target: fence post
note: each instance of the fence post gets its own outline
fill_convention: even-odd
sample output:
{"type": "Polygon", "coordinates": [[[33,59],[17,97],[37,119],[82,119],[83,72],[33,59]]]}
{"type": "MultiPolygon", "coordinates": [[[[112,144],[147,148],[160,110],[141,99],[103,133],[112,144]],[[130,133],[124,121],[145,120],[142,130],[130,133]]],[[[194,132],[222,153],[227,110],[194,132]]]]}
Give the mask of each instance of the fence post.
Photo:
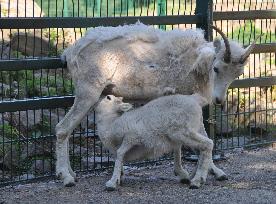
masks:
{"type": "MultiPolygon", "coordinates": [[[[197,28],[200,28],[204,30],[205,32],[205,39],[209,41],[213,40],[212,39],[212,30],[209,25],[212,24],[213,18],[213,0],[196,0],[196,7],[195,14],[201,16],[201,22],[197,24],[196,25],[197,28]]],[[[213,114],[213,109],[212,105],[211,105],[204,108],[203,107],[203,111],[204,125],[207,133],[211,139],[214,139],[214,126],[213,124],[208,122],[210,120],[208,120],[213,114]]]]}

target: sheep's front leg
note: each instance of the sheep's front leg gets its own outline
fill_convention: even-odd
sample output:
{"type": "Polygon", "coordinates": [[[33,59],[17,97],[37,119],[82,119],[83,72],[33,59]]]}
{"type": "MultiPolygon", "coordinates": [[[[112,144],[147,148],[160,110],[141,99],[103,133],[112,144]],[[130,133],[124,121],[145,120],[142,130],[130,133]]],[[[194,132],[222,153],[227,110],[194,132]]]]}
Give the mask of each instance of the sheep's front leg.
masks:
{"type": "Polygon", "coordinates": [[[182,161],[181,158],[181,146],[180,146],[175,149],[174,150],[174,172],[176,176],[179,176],[180,180],[180,182],[186,184],[190,184],[190,177],[188,172],[184,169],[183,168],[181,162],[182,161]]]}
{"type": "Polygon", "coordinates": [[[132,145],[128,143],[123,141],[123,142],[120,147],[117,151],[117,155],[116,157],[114,169],[112,177],[106,184],[106,188],[108,191],[112,191],[116,189],[118,183],[119,184],[120,184],[122,171],[124,157],[126,152],[130,150],[131,149],[133,145],[132,145]]]}
{"type": "MultiPolygon", "coordinates": [[[[216,167],[213,161],[213,159],[210,164],[209,171],[211,174],[215,175],[216,179],[220,181],[225,180],[229,179],[228,178],[227,176],[220,168],[216,167]]],[[[208,138],[208,135],[205,130],[203,122],[200,127],[200,133],[206,137],[208,138]]]]}
{"type": "Polygon", "coordinates": [[[75,174],[72,169],[70,165],[69,156],[69,146],[68,139],[69,141],[69,136],[77,125],[79,124],[82,119],[88,112],[91,107],[96,103],[100,96],[102,90],[88,89],[92,86],[86,84],[82,84],[87,86],[76,88],[76,95],[74,103],[70,110],[61,121],[57,124],[56,129],[56,134],[57,138],[56,147],[57,160],[56,165],[56,172],[57,176],[63,180],[65,186],[71,186],[75,185],[75,174]]]}

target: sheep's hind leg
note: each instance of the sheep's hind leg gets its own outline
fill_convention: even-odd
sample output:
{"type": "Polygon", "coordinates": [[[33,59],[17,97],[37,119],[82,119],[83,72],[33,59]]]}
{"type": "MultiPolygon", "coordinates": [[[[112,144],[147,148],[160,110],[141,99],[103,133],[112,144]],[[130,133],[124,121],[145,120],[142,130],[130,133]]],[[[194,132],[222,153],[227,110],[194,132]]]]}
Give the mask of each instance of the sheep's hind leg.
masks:
{"type": "Polygon", "coordinates": [[[95,92],[94,90],[93,94],[90,90],[84,88],[81,90],[81,94],[76,94],[74,104],[70,110],[61,121],[57,124],[56,129],[57,142],[56,143],[56,152],[57,156],[56,171],[57,176],[62,179],[65,186],[71,186],[75,185],[75,174],[72,170],[70,164],[68,152],[69,145],[68,144],[69,136],[77,125],[79,124],[82,119],[87,113],[92,106],[96,103],[99,98],[101,91],[95,92]]]}
{"type": "Polygon", "coordinates": [[[67,160],[68,170],[71,176],[74,178],[75,182],[77,182],[77,178],[76,174],[72,169],[70,163],[70,161],[69,154],[70,156],[69,151],[69,140],[68,138],[67,147],[67,153],[68,151],[67,156],[67,160]]]}
{"type": "Polygon", "coordinates": [[[119,185],[121,181],[121,176],[123,164],[124,157],[126,152],[130,150],[133,146],[133,145],[128,143],[124,141],[123,141],[120,147],[117,151],[117,155],[116,157],[114,169],[112,177],[105,185],[107,190],[110,191],[112,191],[116,189],[118,183],[119,185]]]}
{"type": "Polygon", "coordinates": [[[174,150],[174,172],[176,176],[179,176],[180,180],[180,182],[186,184],[190,184],[190,177],[188,172],[184,169],[183,168],[181,162],[182,161],[181,158],[181,146],[180,146],[174,150]]]}

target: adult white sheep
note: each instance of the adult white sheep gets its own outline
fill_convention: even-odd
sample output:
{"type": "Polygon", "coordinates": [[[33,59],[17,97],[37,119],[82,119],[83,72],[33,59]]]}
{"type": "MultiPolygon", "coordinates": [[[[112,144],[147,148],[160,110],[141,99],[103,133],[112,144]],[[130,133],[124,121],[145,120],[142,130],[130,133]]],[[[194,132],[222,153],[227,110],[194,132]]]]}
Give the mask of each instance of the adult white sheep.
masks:
{"type": "Polygon", "coordinates": [[[179,95],[165,96],[151,101],[144,106],[134,110],[127,112],[132,106],[128,103],[123,103],[121,98],[109,95],[102,99],[95,109],[99,136],[105,147],[116,156],[114,171],[111,179],[106,184],[107,190],[114,190],[120,182],[121,170],[123,165],[123,161],[139,160],[159,157],[166,153],[174,152],[175,163],[175,173],[180,176],[181,181],[189,182],[190,178],[188,172],[182,168],[181,161],[181,147],[184,145],[200,151],[199,159],[196,173],[194,177],[191,181],[191,188],[199,188],[205,182],[210,164],[212,160],[212,156],[213,142],[207,137],[201,134],[201,128],[204,128],[202,117],[202,107],[208,104],[207,100],[198,94],[191,95],[179,95]]]}
{"type": "MultiPolygon", "coordinates": [[[[246,50],[236,43],[228,40],[222,32],[216,28],[215,29],[223,36],[224,42],[217,40],[213,43],[205,41],[202,30],[194,30],[192,29],[184,31],[176,29],[167,32],[138,23],[134,25],[128,25],[116,27],[99,27],[88,31],[86,35],[79,40],[72,46],[65,50],[61,58],[67,62],[67,66],[71,74],[75,88],[75,99],[74,104],[70,110],[62,120],[56,125],[56,134],[57,138],[56,149],[57,156],[56,173],[64,182],[66,186],[74,185],[74,179],[75,175],[70,166],[68,151],[68,139],[73,130],[98,100],[103,91],[116,96],[121,96],[126,99],[137,100],[150,100],[158,97],[164,94],[169,86],[177,92],[175,93],[182,94],[200,93],[210,101],[218,103],[222,103],[225,97],[227,88],[234,79],[243,73],[243,67],[254,45],[254,43],[246,50]],[[215,79],[210,78],[209,72],[216,71],[215,79]],[[117,86],[112,89],[106,89],[111,82],[117,86]]],[[[224,173],[212,164],[211,169],[218,179],[226,178],[224,173]]]]}

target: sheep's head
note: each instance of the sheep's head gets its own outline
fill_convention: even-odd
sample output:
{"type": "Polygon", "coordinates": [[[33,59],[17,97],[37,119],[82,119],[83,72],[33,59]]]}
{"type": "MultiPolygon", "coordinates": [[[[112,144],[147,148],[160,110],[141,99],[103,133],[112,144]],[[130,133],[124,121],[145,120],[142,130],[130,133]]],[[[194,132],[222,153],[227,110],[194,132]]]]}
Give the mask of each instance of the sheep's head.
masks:
{"type": "Polygon", "coordinates": [[[214,86],[212,99],[214,103],[219,104],[223,104],[225,100],[227,90],[229,86],[234,80],[234,79],[243,74],[244,70],[244,66],[247,62],[247,60],[255,45],[256,41],[259,37],[245,50],[239,43],[233,41],[229,41],[223,32],[214,26],[211,26],[222,36],[223,40],[217,40],[219,39],[214,40],[213,44],[215,48],[216,55],[213,63],[214,79],[214,86]]]}
{"type": "Polygon", "coordinates": [[[113,113],[121,114],[130,110],[133,106],[129,103],[124,103],[122,97],[116,97],[112,95],[107,95],[100,101],[96,108],[96,112],[100,113],[115,114],[113,113]]]}

